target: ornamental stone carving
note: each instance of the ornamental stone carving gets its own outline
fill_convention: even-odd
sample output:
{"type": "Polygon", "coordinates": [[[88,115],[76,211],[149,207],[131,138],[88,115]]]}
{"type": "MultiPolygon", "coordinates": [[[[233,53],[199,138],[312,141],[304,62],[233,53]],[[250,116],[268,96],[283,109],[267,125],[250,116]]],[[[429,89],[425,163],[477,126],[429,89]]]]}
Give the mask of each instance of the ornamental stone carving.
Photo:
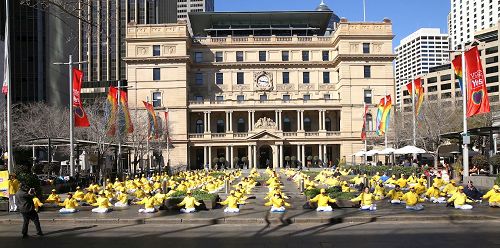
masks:
{"type": "Polygon", "coordinates": [[[254,73],[255,89],[261,91],[269,91],[273,89],[273,79],[272,74],[268,73],[269,72],[261,71],[263,72],[258,72],[254,73]]]}
{"type": "Polygon", "coordinates": [[[176,47],[174,46],[164,46],[164,54],[170,55],[174,55],[176,52],[176,47]]]}
{"type": "Polygon", "coordinates": [[[276,129],[276,124],[272,119],[265,117],[258,119],[254,126],[256,130],[257,129],[276,129]]]}
{"type": "Polygon", "coordinates": [[[290,91],[294,90],[294,85],[290,84],[280,84],[282,85],[277,85],[277,87],[276,87],[278,91],[290,91]]]}
{"type": "Polygon", "coordinates": [[[351,43],[350,46],[350,53],[357,53],[359,50],[359,44],[357,43],[351,43]]]}
{"type": "Polygon", "coordinates": [[[149,48],[145,46],[139,46],[138,45],[137,50],[136,52],[138,56],[145,56],[148,52],[149,48]]]}

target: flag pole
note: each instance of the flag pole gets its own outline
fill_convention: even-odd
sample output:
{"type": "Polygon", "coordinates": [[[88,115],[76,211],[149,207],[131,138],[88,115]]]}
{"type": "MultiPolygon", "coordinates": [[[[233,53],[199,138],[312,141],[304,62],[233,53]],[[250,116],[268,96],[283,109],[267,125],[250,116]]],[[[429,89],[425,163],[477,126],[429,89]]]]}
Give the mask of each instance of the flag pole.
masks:
{"type": "MultiPolygon", "coordinates": [[[[386,127],[384,127],[386,130],[384,130],[384,140],[385,148],[386,150],[388,146],[387,142],[388,144],[387,131],[386,133],[387,128],[386,129],[387,125],[387,119],[386,122],[386,127]]],[[[385,107],[387,104],[387,88],[385,88],[384,104],[385,107]]]]}
{"type": "MultiPolygon", "coordinates": [[[[146,146],[147,146],[146,150],[147,149],[148,168],[147,173],[148,171],[148,174],[151,167],[151,162],[150,151],[150,147],[149,143],[150,136],[152,132],[153,131],[151,127],[150,128],[150,134],[149,132],[148,136],[146,140],[147,142],[146,146]]],[[[146,102],[149,103],[149,98],[147,95],[146,100],[146,102]]]]}
{"type": "Polygon", "coordinates": [[[366,22],[366,0],[363,0],[363,21],[366,22]]]}
{"type": "Polygon", "coordinates": [[[469,141],[467,140],[468,138],[467,115],[467,78],[466,67],[465,50],[466,52],[465,46],[465,42],[462,46],[463,49],[461,57],[462,61],[462,78],[463,82],[462,85],[463,89],[462,93],[463,97],[463,149],[463,175],[464,179],[469,176],[469,166],[468,145],[469,141]]]}
{"type": "Polygon", "coordinates": [[[412,117],[413,124],[413,145],[416,146],[416,114],[415,97],[415,82],[413,78],[412,81],[412,104],[413,118],[412,117]]]}
{"type": "Polygon", "coordinates": [[[13,172],[14,163],[13,148],[12,144],[11,121],[11,77],[10,70],[11,72],[10,61],[11,56],[10,53],[10,37],[9,32],[10,32],[9,4],[9,0],[6,0],[6,12],[5,35],[5,53],[6,53],[5,57],[7,61],[4,61],[5,65],[5,69],[4,73],[6,73],[5,78],[7,82],[7,100],[6,104],[7,126],[7,154],[8,172],[11,173],[13,172]]]}

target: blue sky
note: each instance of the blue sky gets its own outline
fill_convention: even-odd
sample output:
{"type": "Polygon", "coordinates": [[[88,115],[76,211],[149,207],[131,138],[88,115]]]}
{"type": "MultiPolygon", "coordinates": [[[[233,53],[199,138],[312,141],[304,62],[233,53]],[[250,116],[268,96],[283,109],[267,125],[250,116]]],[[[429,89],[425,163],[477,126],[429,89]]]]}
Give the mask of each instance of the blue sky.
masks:
{"type": "MultiPolygon", "coordinates": [[[[450,10],[450,0],[366,0],[367,10],[367,21],[381,21],[385,16],[392,20],[395,35],[394,46],[398,45],[400,40],[420,28],[440,28],[443,33],[447,33],[447,16],[450,10]]],[[[215,11],[254,11],[277,10],[314,10],[322,0],[215,0],[215,11]]],[[[363,15],[362,0],[325,0],[325,3],[340,17],[345,17],[349,20],[354,21],[362,21],[363,15]]]]}

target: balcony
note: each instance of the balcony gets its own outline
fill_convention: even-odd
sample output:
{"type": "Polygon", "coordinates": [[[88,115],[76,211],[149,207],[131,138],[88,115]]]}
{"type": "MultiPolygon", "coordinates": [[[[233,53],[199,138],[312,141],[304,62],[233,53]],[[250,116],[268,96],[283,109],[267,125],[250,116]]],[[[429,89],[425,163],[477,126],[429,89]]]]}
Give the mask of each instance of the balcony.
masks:
{"type": "Polygon", "coordinates": [[[319,137],[319,132],[305,132],[305,136],[308,137],[319,137]]]}
{"type": "Polygon", "coordinates": [[[241,101],[235,100],[211,101],[210,100],[198,101],[195,100],[189,101],[189,107],[193,108],[202,107],[216,106],[225,107],[234,107],[238,105],[243,105],[246,107],[260,107],[284,105],[297,108],[305,106],[317,106],[315,105],[323,106],[326,104],[331,107],[333,103],[334,104],[338,104],[340,106],[340,99],[327,99],[329,100],[321,99],[312,99],[305,101],[302,99],[292,99],[284,101],[281,99],[270,99],[263,101],[257,99],[255,100],[245,100],[241,101]]]}
{"type": "Polygon", "coordinates": [[[193,38],[193,43],[203,45],[212,45],[224,43],[227,44],[264,44],[271,43],[275,44],[277,43],[288,44],[292,43],[293,44],[316,43],[327,44],[333,44],[333,37],[313,36],[287,36],[283,37],[277,36],[254,36],[250,35],[252,36],[238,37],[229,36],[225,37],[197,37],[193,38]]]}
{"type": "Polygon", "coordinates": [[[327,131],[326,134],[326,136],[341,136],[341,132],[339,131],[327,131]]]}

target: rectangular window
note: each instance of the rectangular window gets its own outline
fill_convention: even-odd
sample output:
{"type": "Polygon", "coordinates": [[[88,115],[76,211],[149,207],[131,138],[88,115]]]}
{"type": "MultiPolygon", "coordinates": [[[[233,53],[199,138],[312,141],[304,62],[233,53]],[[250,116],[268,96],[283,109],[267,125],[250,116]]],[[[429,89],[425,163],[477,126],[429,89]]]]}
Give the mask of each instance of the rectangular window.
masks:
{"type": "Polygon", "coordinates": [[[451,80],[451,74],[445,74],[447,75],[442,75],[440,78],[441,81],[447,81],[451,80]]]}
{"type": "Polygon", "coordinates": [[[237,72],[237,84],[244,84],[244,73],[242,72],[237,72]]]}
{"type": "Polygon", "coordinates": [[[430,78],[429,78],[427,82],[428,84],[432,84],[437,82],[437,77],[432,77],[430,78]]]}
{"type": "Polygon", "coordinates": [[[322,51],[322,60],[325,61],[329,61],[329,51],[322,51]]]}
{"type": "Polygon", "coordinates": [[[203,85],[203,74],[201,73],[196,73],[195,76],[195,81],[196,85],[203,85]]]}
{"type": "Polygon", "coordinates": [[[486,58],[485,60],[486,64],[490,64],[498,62],[498,58],[497,56],[493,56],[493,57],[486,58]]]}
{"type": "Polygon", "coordinates": [[[201,52],[195,52],[195,61],[196,63],[200,63],[203,62],[203,53],[201,52]]]}
{"type": "Polygon", "coordinates": [[[161,92],[153,92],[152,99],[153,107],[161,107],[161,102],[162,98],[161,96],[161,92]]]}
{"type": "Polygon", "coordinates": [[[305,102],[309,101],[311,97],[310,98],[310,94],[306,94],[302,96],[304,97],[303,98],[304,102],[305,102]]]}
{"type": "Polygon", "coordinates": [[[365,54],[369,54],[370,52],[370,43],[363,43],[363,53],[365,54]]]}
{"type": "Polygon", "coordinates": [[[216,73],[216,84],[220,85],[223,84],[223,73],[216,73]]]}
{"type": "Polygon", "coordinates": [[[309,51],[302,51],[302,61],[309,61],[309,51]]]}
{"type": "Polygon", "coordinates": [[[289,84],[289,72],[282,72],[283,82],[283,84],[289,84]]]}
{"type": "Polygon", "coordinates": [[[266,51],[259,51],[259,61],[262,62],[266,61],[266,51]]]}
{"type": "Polygon", "coordinates": [[[330,82],[330,72],[323,72],[323,83],[325,84],[329,84],[330,82]]]}
{"type": "Polygon", "coordinates": [[[330,100],[331,99],[331,95],[329,94],[324,94],[324,99],[326,100],[330,100]]]}
{"type": "Polygon", "coordinates": [[[309,84],[310,82],[310,76],[309,72],[303,72],[303,84],[309,84]]]}
{"type": "Polygon", "coordinates": [[[243,51],[237,51],[236,54],[236,61],[238,62],[242,62],[244,60],[243,51]]]}
{"type": "Polygon", "coordinates": [[[216,102],[223,102],[224,101],[224,97],[220,95],[216,96],[216,100],[215,98],[216,102]]]}
{"type": "Polygon", "coordinates": [[[486,70],[486,74],[495,73],[499,72],[498,71],[498,66],[493,66],[495,67],[487,67],[486,70]]]}
{"type": "Polygon", "coordinates": [[[204,101],[204,100],[203,96],[195,96],[195,101],[199,103],[203,103],[204,101]]]}
{"type": "Polygon", "coordinates": [[[371,66],[367,65],[365,65],[364,68],[364,78],[371,78],[371,66]]]}
{"type": "Polygon", "coordinates": [[[261,104],[262,102],[266,102],[268,98],[267,99],[267,95],[263,94],[265,95],[260,95],[260,100],[261,104]]]}
{"type": "Polygon", "coordinates": [[[238,95],[237,98],[237,102],[239,103],[243,103],[245,99],[244,95],[238,95]]]}
{"type": "Polygon", "coordinates": [[[289,102],[291,98],[290,95],[286,94],[287,95],[283,95],[283,102],[287,103],[288,102],[289,102]]]}
{"type": "Polygon", "coordinates": [[[433,92],[437,91],[437,86],[432,86],[428,87],[428,92],[433,92]]]}
{"type": "Polygon", "coordinates": [[[153,56],[160,56],[160,45],[153,45],[153,56]]]}
{"type": "Polygon", "coordinates": [[[223,62],[223,52],[221,51],[217,51],[215,54],[215,62],[223,62]]]}
{"type": "Polygon", "coordinates": [[[442,92],[443,90],[447,90],[451,89],[451,83],[447,83],[449,84],[442,84],[441,87],[442,92]]]}
{"type": "Polygon", "coordinates": [[[289,61],[289,51],[282,51],[282,61],[289,61]]]}
{"type": "Polygon", "coordinates": [[[364,90],[364,103],[368,104],[372,104],[372,90],[364,90]]]}
{"type": "Polygon", "coordinates": [[[153,68],[153,81],[156,81],[161,80],[161,72],[160,68],[153,68]]]}

